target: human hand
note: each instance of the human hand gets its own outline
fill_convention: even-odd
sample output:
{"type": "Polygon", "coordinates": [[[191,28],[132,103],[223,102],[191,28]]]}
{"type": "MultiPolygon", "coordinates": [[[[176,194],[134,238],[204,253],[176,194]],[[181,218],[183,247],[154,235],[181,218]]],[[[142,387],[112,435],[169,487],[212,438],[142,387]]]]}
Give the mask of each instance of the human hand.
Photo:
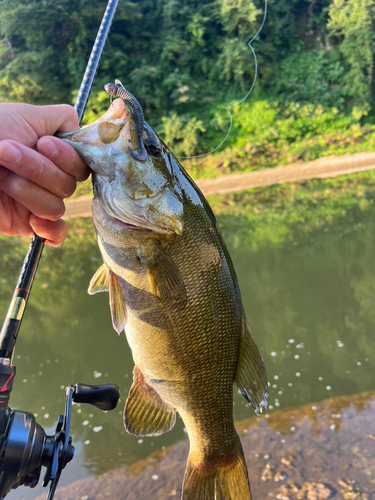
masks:
{"type": "Polygon", "coordinates": [[[33,232],[46,239],[47,244],[58,246],[64,241],[67,231],[66,223],[60,219],[65,210],[63,199],[72,195],[76,188],[76,182],[86,180],[90,171],[72,147],[65,142],[51,135],[57,131],[68,132],[79,129],[77,112],[69,105],[36,106],[25,104],[0,103],[0,233],[11,235],[32,236],[33,232]]]}

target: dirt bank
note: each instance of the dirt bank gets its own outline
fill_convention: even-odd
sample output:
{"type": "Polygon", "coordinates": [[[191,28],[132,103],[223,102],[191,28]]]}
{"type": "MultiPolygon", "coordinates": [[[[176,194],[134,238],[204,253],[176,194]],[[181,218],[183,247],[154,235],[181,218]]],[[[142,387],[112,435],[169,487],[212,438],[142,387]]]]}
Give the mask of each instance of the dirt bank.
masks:
{"type": "MultiPolygon", "coordinates": [[[[239,191],[252,188],[295,181],[300,181],[311,178],[324,178],[331,177],[368,170],[375,168],[375,153],[358,153],[353,155],[333,156],[320,158],[311,162],[294,164],[282,167],[269,168],[248,173],[238,174],[234,174],[214,179],[205,179],[196,181],[205,196],[212,194],[221,194],[231,192],[239,191]]],[[[91,211],[90,206],[91,200],[91,196],[82,196],[75,199],[66,201],[66,212],[63,219],[68,219],[76,217],[86,217],[91,216],[91,211]]]]}
{"type": "MultiPolygon", "coordinates": [[[[253,500],[263,500],[267,498],[276,498],[280,500],[360,499],[365,500],[375,500],[375,391],[348,397],[333,398],[324,402],[276,412],[268,416],[249,419],[238,424],[252,486],[253,500]]],[[[180,497],[181,487],[188,450],[188,442],[182,442],[126,468],[116,470],[98,477],[81,480],[57,491],[55,500],[100,500],[108,499],[125,500],[166,500],[180,497]]]]}

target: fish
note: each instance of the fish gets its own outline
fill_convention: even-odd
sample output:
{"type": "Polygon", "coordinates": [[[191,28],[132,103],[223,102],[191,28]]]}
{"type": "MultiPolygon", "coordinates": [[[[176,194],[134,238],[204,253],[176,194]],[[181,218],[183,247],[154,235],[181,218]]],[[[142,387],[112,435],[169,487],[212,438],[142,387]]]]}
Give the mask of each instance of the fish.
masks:
{"type": "Polygon", "coordinates": [[[157,134],[144,120],[138,101],[130,101],[131,94],[122,92],[123,85],[117,79],[115,84],[106,84],[107,93],[116,98],[102,117],[77,131],[59,135],[74,148],[91,169],[93,187],[92,216],[103,263],[90,281],[89,294],[108,291],[113,328],[120,334],[124,330],[134,359],[133,382],[124,408],[124,424],[127,431],[135,436],[158,436],[172,429],[178,412],[184,423],[190,444],[182,490],[182,500],[251,500],[250,484],[242,446],[233,422],[233,383],[259,415],[268,402],[268,383],[264,362],[251,333],[242,304],[240,291],[234,267],[213,212],[202,193],[157,134]]]}

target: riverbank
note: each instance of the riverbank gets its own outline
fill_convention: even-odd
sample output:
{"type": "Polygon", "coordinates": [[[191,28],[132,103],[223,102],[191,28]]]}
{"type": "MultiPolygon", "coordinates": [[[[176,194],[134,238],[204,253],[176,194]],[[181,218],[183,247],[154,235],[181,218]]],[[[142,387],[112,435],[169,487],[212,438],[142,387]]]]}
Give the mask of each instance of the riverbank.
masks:
{"type": "MultiPolygon", "coordinates": [[[[200,179],[196,180],[197,185],[202,191],[205,196],[216,194],[222,194],[250,189],[258,187],[291,182],[298,182],[314,178],[326,178],[370,170],[375,168],[375,153],[364,152],[351,155],[333,156],[320,158],[311,162],[301,162],[281,167],[267,168],[261,170],[239,174],[231,174],[213,179],[200,179]]],[[[67,200],[66,205],[66,211],[64,217],[66,220],[77,217],[87,217],[91,216],[91,195],[84,195],[76,198],[67,200]]]]}
{"type": "MultiPolygon", "coordinates": [[[[237,424],[237,429],[240,434],[248,467],[254,500],[273,498],[280,500],[305,500],[342,499],[375,500],[375,391],[349,396],[333,398],[322,402],[284,410],[260,417],[251,418],[237,424]]],[[[137,500],[144,497],[153,500],[165,500],[169,498],[180,498],[181,487],[188,450],[188,442],[184,441],[153,454],[148,458],[128,467],[121,468],[102,475],[77,481],[66,487],[58,489],[55,500],[101,500],[115,498],[119,500],[137,500]]],[[[43,500],[41,495],[37,500],[43,500]]]]}

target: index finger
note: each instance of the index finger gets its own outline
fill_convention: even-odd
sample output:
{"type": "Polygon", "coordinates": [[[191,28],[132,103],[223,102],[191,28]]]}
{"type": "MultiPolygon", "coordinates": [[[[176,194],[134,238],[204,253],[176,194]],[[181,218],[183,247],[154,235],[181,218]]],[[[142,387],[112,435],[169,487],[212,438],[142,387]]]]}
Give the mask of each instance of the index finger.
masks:
{"type": "Polygon", "coordinates": [[[87,179],[90,173],[88,166],[83,161],[74,149],[74,148],[64,141],[58,138],[50,136],[40,138],[37,144],[37,151],[50,160],[64,172],[74,177],[78,181],[83,181],[87,179]]]}
{"type": "Polygon", "coordinates": [[[79,129],[78,118],[77,114],[73,107],[65,105],[38,106],[20,103],[6,103],[0,102],[1,127],[0,132],[0,140],[13,139],[31,148],[34,148],[39,138],[45,135],[53,135],[56,131],[71,132],[79,129]]]}
{"type": "Polygon", "coordinates": [[[41,137],[47,135],[53,135],[56,131],[67,132],[75,131],[79,129],[78,116],[76,111],[72,106],[65,104],[58,105],[36,106],[32,112],[33,116],[31,116],[33,128],[40,138],[41,137]]]}

